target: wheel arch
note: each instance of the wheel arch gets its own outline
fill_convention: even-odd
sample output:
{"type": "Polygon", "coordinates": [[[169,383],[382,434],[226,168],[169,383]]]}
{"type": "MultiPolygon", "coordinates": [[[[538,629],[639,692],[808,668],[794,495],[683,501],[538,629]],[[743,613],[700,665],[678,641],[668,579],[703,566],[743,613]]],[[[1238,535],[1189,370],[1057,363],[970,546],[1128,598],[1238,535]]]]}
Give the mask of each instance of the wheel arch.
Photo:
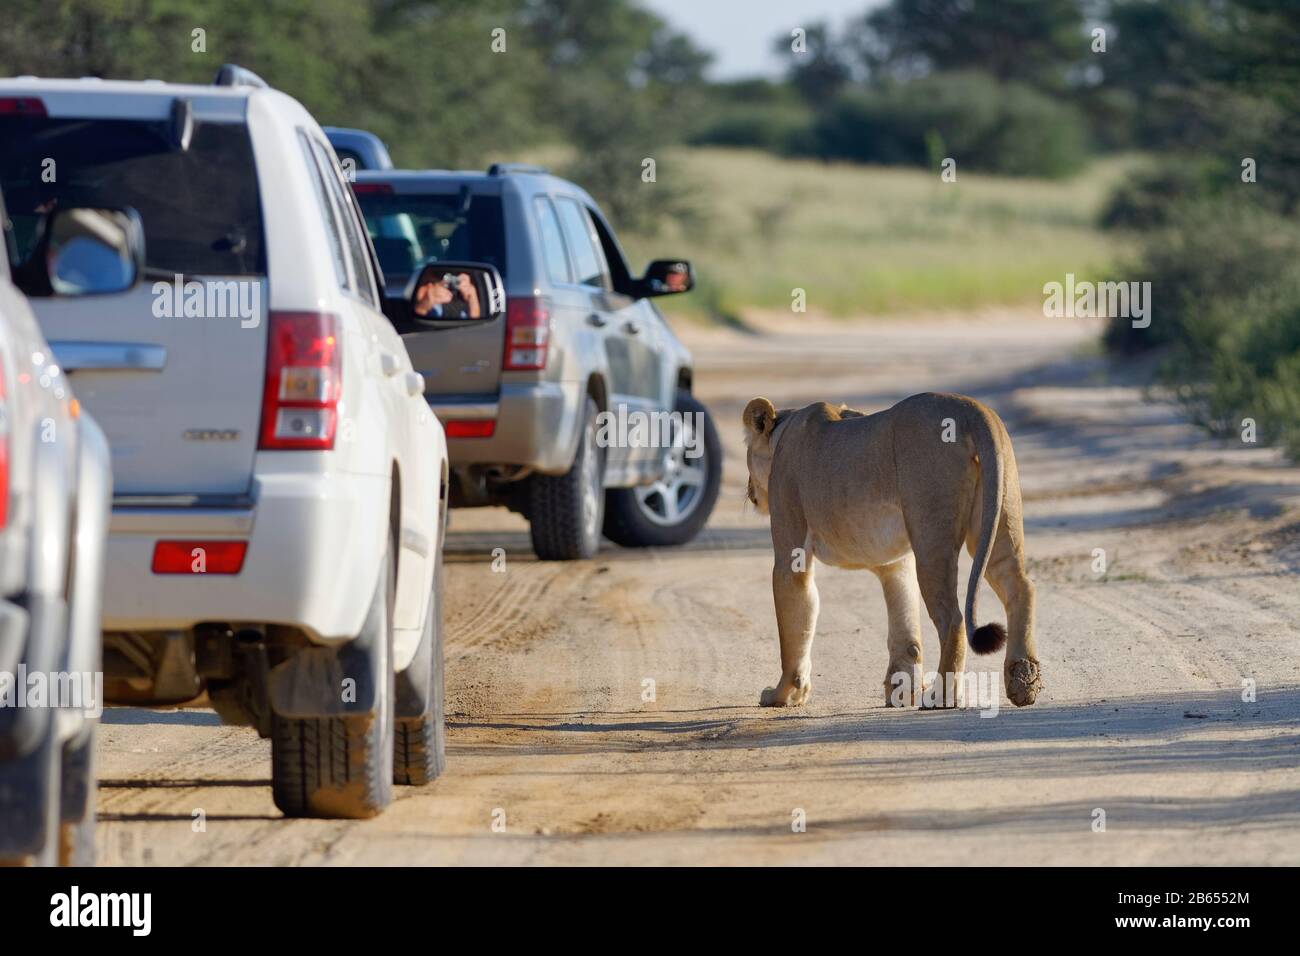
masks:
{"type": "Polygon", "coordinates": [[[596,402],[598,411],[608,411],[608,392],[606,383],[602,374],[594,371],[588,378],[585,394],[590,397],[596,402]]]}
{"type": "Polygon", "coordinates": [[[401,531],[402,527],[401,508],[401,473],[399,463],[395,460],[391,463],[390,482],[389,534],[392,559],[394,563],[393,570],[395,581],[400,573],[401,559],[401,531]]]}

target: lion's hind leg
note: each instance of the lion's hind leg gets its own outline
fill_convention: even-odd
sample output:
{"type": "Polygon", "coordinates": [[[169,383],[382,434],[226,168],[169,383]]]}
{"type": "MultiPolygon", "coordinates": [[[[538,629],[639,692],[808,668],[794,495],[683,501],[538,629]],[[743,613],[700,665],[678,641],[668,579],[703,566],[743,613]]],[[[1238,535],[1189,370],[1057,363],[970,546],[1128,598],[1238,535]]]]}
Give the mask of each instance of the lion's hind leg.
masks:
{"type": "Polygon", "coordinates": [[[985,576],[1007,612],[1008,635],[1004,667],[1005,690],[1009,699],[1019,707],[1034,704],[1041,687],[1041,668],[1037,656],[1034,629],[1035,598],[1034,587],[1025,570],[1023,558],[1013,546],[1004,524],[997,536],[985,576]]]}
{"type": "Polygon", "coordinates": [[[957,591],[959,539],[955,528],[944,527],[941,522],[936,522],[912,535],[920,593],[940,640],[940,658],[933,688],[926,692],[922,705],[926,707],[957,707],[962,705],[962,676],[964,668],[966,645],[963,629],[963,617],[957,591]]]}
{"type": "Polygon", "coordinates": [[[872,569],[881,582],[888,613],[888,642],[889,661],[884,682],[885,706],[915,706],[920,704],[923,690],[923,661],[920,634],[920,600],[914,555],[909,553],[901,559],[872,569]]]}
{"type": "MultiPolygon", "coordinates": [[[[1025,540],[1017,480],[1013,469],[1013,486],[1016,490],[1007,494],[1011,506],[1002,513],[984,576],[1004,607],[1007,617],[1007,641],[1004,662],[1004,683],[1007,696],[1016,706],[1027,706],[1034,703],[1041,689],[1041,668],[1037,655],[1034,631],[1035,605],[1034,585],[1027,575],[1022,547],[1017,547],[1016,542],[1025,540]]],[[[972,514],[967,540],[968,552],[974,554],[980,518],[980,506],[977,498],[972,514]]]]}

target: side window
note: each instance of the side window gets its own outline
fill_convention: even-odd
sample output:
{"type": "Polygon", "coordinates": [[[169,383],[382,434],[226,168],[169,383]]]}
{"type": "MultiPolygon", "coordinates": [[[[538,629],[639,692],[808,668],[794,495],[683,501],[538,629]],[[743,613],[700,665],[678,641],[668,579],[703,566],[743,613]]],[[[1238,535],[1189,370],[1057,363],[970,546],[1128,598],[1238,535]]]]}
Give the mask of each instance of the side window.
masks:
{"type": "Polygon", "coordinates": [[[560,226],[554,207],[550,199],[544,196],[537,196],[534,201],[547,272],[551,281],[557,283],[568,283],[572,282],[560,226]]]}
{"type": "Polygon", "coordinates": [[[357,295],[374,307],[378,308],[374,282],[368,260],[365,237],[360,228],[341,176],[331,151],[314,138],[312,142],[328,189],[338,210],[341,220],[345,252],[351,262],[355,285],[352,289],[357,295]]]}
{"type": "Polygon", "coordinates": [[[331,250],[338,282],[341,288],[348,288],[349,280],[344,258],[342,233],[333,206],[328,197],[325,182],[319,166],[314,157],[308,136],[300,131],[298,135],[308,170],[308,178],[311,180],[331,250]]]}
{"type": "Polygon", "coordinates": [[[627,262],[608,224],[597,210],[589,208],[588,213],[597,234],[609,270],[614,290],[626,293],[632,281],[627,262]]]}
{"type": "Polygon", "coordinates": [[[610,285],[607,267],[597,244],[593,229],[585,213],[575,200],[562,198],[557,202],[563,234],[570,252],[579,283],[609,289],[610,285]]]}

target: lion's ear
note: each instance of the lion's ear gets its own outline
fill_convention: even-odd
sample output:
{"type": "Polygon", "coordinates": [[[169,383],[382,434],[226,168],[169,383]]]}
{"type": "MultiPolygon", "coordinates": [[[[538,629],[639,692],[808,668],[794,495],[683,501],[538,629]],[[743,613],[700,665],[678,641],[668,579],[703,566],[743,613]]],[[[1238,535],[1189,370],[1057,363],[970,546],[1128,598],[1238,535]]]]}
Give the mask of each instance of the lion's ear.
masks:
{"type": "Polygon", "coordinates": [[[759,437],[770,436],[775,422],[776,412],[772,403],[765,398],[759,397],[751,400],[746,407],[742,415],[747,441],[759,437]]]}

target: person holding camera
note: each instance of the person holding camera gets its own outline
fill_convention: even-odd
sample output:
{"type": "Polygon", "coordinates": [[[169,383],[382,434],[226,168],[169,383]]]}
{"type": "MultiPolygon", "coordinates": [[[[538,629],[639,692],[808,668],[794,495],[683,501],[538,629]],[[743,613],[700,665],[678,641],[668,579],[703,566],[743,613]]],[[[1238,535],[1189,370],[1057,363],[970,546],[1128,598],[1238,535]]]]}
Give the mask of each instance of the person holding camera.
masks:
{"type": "Polygon", "coordinates": [[[415,296],[415,314],[422,318],[460,319],[469,318],[474,319],[482,317],[476,286],[468,273],[445,273],[440,277],[431,271],[421,277],[415,296]]]}

